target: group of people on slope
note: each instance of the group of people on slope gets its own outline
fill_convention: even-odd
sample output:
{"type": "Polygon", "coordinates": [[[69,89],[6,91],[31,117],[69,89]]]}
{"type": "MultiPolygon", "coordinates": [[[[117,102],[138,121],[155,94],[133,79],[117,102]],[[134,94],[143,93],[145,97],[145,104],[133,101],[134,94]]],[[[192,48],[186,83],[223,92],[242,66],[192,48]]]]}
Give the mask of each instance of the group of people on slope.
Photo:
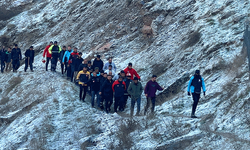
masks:
{"type": "MultiPolygon", "coordinates": [[[[20,66],[20,60],[22,60],[22,56],[21,49],[17,47],[19,46],[16,44],[14,44],[14,48],[11,47],[13,46],[8,47],[6,51],[6,49],[5,46],[2,47],[0,51],[1,65],[1,73],[4,73],[4,71],[8,72],[9,70],[10,72],[12,68],[13,70],[13,72],[17,72],[17,71],[20,66]]],[[[25,70],[25,73],[28,68],[28,66],[30,66],[30,70],[33,71],[33,65],[35,54],[33,47],[34,46],[30,46],[30,48],[25,51],[25,65],[24,72],[25,70]]]]}

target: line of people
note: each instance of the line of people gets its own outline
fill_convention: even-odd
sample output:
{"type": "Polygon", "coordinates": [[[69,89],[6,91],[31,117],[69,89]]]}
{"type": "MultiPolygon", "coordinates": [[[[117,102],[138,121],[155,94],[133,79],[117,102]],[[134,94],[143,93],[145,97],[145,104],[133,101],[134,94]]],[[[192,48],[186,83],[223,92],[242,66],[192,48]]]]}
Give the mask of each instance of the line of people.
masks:
{"type": "MultiPolygon", "coordinates": [[[[5,46],[2,47],[0,51],[1,65],[1,73],[4,73],[4,71],[8,72],[9,70],[10,72],[12,68],[13,70],[13,72],[17,72],[17,71],[20,66],[20,60],[22,60],[22,54],[21,50],[16,43],[15,45],[14,43],[14,48],[11,47],[13,46],[8,47],[6,51],[5,46]]],[[[34,46],[30,46],[30,48],[26,50],[24,56],[25,54],[25,65],[24,72],[25,70],[25,73],[28,68],[29,65],[30,67],[30,69],[33,73],[33,65],[35,54],[33,47],[34,46]]]]}

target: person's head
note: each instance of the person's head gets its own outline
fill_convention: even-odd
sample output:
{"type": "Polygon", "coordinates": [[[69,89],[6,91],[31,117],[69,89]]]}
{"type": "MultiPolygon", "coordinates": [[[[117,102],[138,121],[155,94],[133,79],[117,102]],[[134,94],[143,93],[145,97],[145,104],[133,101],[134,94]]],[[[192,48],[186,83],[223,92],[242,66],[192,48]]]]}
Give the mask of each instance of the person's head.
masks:
{"type": "Polygon", "coordinates": [[[54,43],[54,44],[56,47],[58,43],[57,42],[56,40],[54,43]]]}
{"type": "Polygon", "coordinates": [[[121,76],[119,76],[118,81],[121,81],[119,82],[123,81],[123,77],[121,76]]]}
{"type": "Polygon", "coordinates": [[[2,46],[4,50],[5,47],[6,46],[2,46]]]}
{"type": "Polygon", "coordinates": [[[155,75],[152,76],[152,81],[155,82],[157,78],[157,76],[155,75]]]}
{"type": "Polygon", "coordinates": [[[112,70],[112,65],[109,65],[108,69],[111,70],[112,70]]]}
{"type": "Polygon", "coordinates": [[[132,69],[132,63],[129,63],[128,66],[129,69],[132,69]]]}
{"type": "Polygon", "coordinates": [[[126,74],[127,79],[131,79],[131,74],[129,73],[126,74]]]}
{"type": "Polygon", "coordinates": [[[99,68],[97,67],[95,67],[95,72],[99,72],[99,68]]]}
{"type": "Polygon", "coordinates": [[[96,59],[99,60],[100,60],[101,55],[100,57],[100,55],[97,55],[96,59]]]}
{"type": "Polygon", "coordinates": [[[200,70],[196,70],[195,73],[195,75],[200,75],[200,70]]]}
{"type": "Polygon", "coordinates": [[[33,50],[34,47],[32,46],[30,46],[30,50],[33,50]]]}
{"type": "Polygon", "coordinates": [[[68,45],[68,51],[71,51],[72,49],[70,45],[68,45]]]}
{"type": "Polygon", "coordinates": [[[53,45],[53,43],[54,42],[50,41],[49,45],[53,45]]]}
{"type": "Polygon", "coordinates": [[[11,52],[11,47],[8,47],[8,52],[11,52]]]}
{"type": "Polygon", "coordinates": [[[107,73],[103,73],[103,77],[106,78],[107,78],[107,73]]]}
{"type": "Polygon", "coordinates": [[[18,46],[17,44],[14,45],[16,49],[18,46]]]}
{"type": "Polygon", "coordinates": [[[112,59],[111,56],[108,60],[109,63],[112,63],[112,59]]]}
{"type": "Polygon", "coordinates": [[[88,65],[90,68],[91,64],[91,61],[88,61],[88,65]]]}
{"type": "Polygon", "coordinates": [[[122,71],[121,69],[120,76],[125,77],[125,73],[123,69],[122,71]]]}
{"type": "Polygon", "coordinates": [[[137,84],[138,82],[138,78],[136,76],[134,79],[134,83],[137,84]]]}
{"type": "Polygon", "coordinates": [[[107,75],[107,78],[110,82],[112,78],[112,75],[107,75]]]}
{"type": "Polygon", "coordinates": [[[86,72],[87,70],[87,66],[85,64],[83,67],[83,71],[86,72]]]}
{"type": "Polygon", "coordinates": [[[63,46],[63,50],[66,51],[66,46],[63,46]]]}
{"type": "Polygon", "coordinates": [[[104,71],[102,70],[101,69],[100,74],[103,76],[104,75],[104,71]]]}
{"type": "Polygon", "coordinates": [[[110,72],[109,70],[108,74],[112,76],[113,75],[111,70],[110,72]]]}
{"type": "Polygon", "coordinates": [[[86,65],[88,64],[88,60],[86,59],[84,59],[83,64],[87,64],[86,65]]]}
{"type": "Polygon", "coordinates": [[[78,48],[74,47],[74,52],[77,53],[77,49],[78,48]]]}
{"type": "Polygon", "coordinates": [[[79,52],[78,56],[81,57],[82,57],[82,52],[79,52]]]}
{"type": "Polygon", "coordinates": [[[94,70],[93,75],[95,78],[97,75],[97,74],[94,70]]]}

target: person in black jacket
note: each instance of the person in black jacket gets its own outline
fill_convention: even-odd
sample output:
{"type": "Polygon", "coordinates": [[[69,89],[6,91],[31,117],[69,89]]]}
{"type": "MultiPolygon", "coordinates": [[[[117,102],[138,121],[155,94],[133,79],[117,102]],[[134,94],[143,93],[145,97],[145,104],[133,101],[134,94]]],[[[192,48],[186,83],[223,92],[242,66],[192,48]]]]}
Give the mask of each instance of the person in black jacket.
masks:
{"type": "Polygon", "coordinates": [[[20,65],[20,61],[22,58],[21,49],[17,47],[19,46],[16,44],[15,43],[15,47],[12,49],[11,58],[13,66],[13,72],[17,72],[18,69],[20,65]]]}
{"type": "Polygon", "coordinates": [[[112,86],[113,92],[115,92],[115,98],[114,111],[117,112],[117,109],[119,105],[119,109],[121,112],[124,102],[123,102],[124,100],[124,92],[126,89],[126,85],[124,81],[123,80],[122,76],[119,76],[119,79],[114,82],[112,86]]]}
{"type": "Polygon", "coordinates": [[[99,108],[100,106],[99,99],[100,83],[100,77],[97,76],[96,72],[93,72],[93,76],[91,78],[87,83],[90,84],[91,88],[91,103],[93,108],[94,106],[95,100],[95,96],[97,96],[97,104],[99,108]]]}
{"type": "Polygon", "coordinates": [[[102,60],[99,58],[102,56],[98,55],[97,56],[93,63],[93,68],[94,68],[98,67],[99,69],[100,72],[102,70],[104,65],[102,60]]]}
{"type": "Polygon", "coordinates": [[[128,73],[127,72],[126,77],[123,81],[125,82],[127,88],[126,89],[124,92],[124,101],[122,102],[124,102],[122,106],[124,106],[120,109],[123,111],[125,109],[129,95],[127,89],[132,81],[131,79],[131,75],[132,74],[128,73]]]}
{"type": "MultiPolygon", "coordinates": [[[[102,69],[100,77],[100,90],[102,86],[105,81],[106,79],[107,81],[107,73],[104,73],[102,69]]],[[[101,94],[99,98],[100,98],[100,107],[102,111],[104,109],[103,104],[104,99],[102,98],[104,98],[101,94]]],[[[101,90],[100,91],[101,93],[101,90]]]]}
{"type": "Polygon", "coordinates": [[[0,54],[1,66],[1,72],[3,73],[5,68],[5,64],[6,54],[5,46],[2,46],[4,47],[0,50],[0,54]]]}
{"type": "Polygon", "coordinates": [[[26,50],[25,55],[26,59],[25,60],[25,67],[24,69],[25,73],[28,67],[28,65],[30,65],[30,69],[33,73],[33,65],[35,53],[34,54],[33,46],[30,47],[30,48],[26,50]]]}
{"type": "Polygon", "coordinates": [[[63,46],[62,51],[61,50],[59,60],[61,64],[61,71],[63,75],[67,70],[67,65],[64,61],[63,63],[63,58],[66,51],[66,46],[63,46]],[[64,69],[65,67],[65,71],[64,69]]]}
{"type": "Polygon", "coordinates": [[[99,93],[103,98],[104,101],[105,99],[105,109],[108,114],[111,110],[111,108],[110,108],[113,102],[113,93],[112,86],[114,82],[113,83],[112,77],[113,76],[109,75],[107,76],[107,80],[105,80],[101,87],[101,89],[99,93]]]}
{"type": "Polygon", "coordinates": [[[75,46],[73,53],[70,54],[69,60],[68,64],[69,62],[71,69],[71,81],[72,83],[75,76],[76,73],[77,75],[78,70],[79,69],[75,67],[77,67],[77,61],[78,55],[79,55],[77,51],[78,50],[75,46]]]}

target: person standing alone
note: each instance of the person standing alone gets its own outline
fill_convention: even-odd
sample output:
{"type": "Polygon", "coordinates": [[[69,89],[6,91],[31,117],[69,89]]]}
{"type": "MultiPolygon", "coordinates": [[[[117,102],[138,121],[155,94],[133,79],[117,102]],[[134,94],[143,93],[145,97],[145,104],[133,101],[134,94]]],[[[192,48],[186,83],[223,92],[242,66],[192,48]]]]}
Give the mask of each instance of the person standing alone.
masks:
{"type": "Polygon", "coordinates": [[[203,93],[205,97],[206,88],[205,87],[204,79],[201,77],[200,72],[201,71],[197,70],[195,71],[195,75],[191,77],[190,81],[189,82],[187,91],[189,96],[191,95],[190,92],[191,91],[194,103],[193,101],[193,104],[192,109],[191,118],[198,118],[195,116],[195,112],[200,98],[201,91],[201,87],[203,89],[203,93]]]}

